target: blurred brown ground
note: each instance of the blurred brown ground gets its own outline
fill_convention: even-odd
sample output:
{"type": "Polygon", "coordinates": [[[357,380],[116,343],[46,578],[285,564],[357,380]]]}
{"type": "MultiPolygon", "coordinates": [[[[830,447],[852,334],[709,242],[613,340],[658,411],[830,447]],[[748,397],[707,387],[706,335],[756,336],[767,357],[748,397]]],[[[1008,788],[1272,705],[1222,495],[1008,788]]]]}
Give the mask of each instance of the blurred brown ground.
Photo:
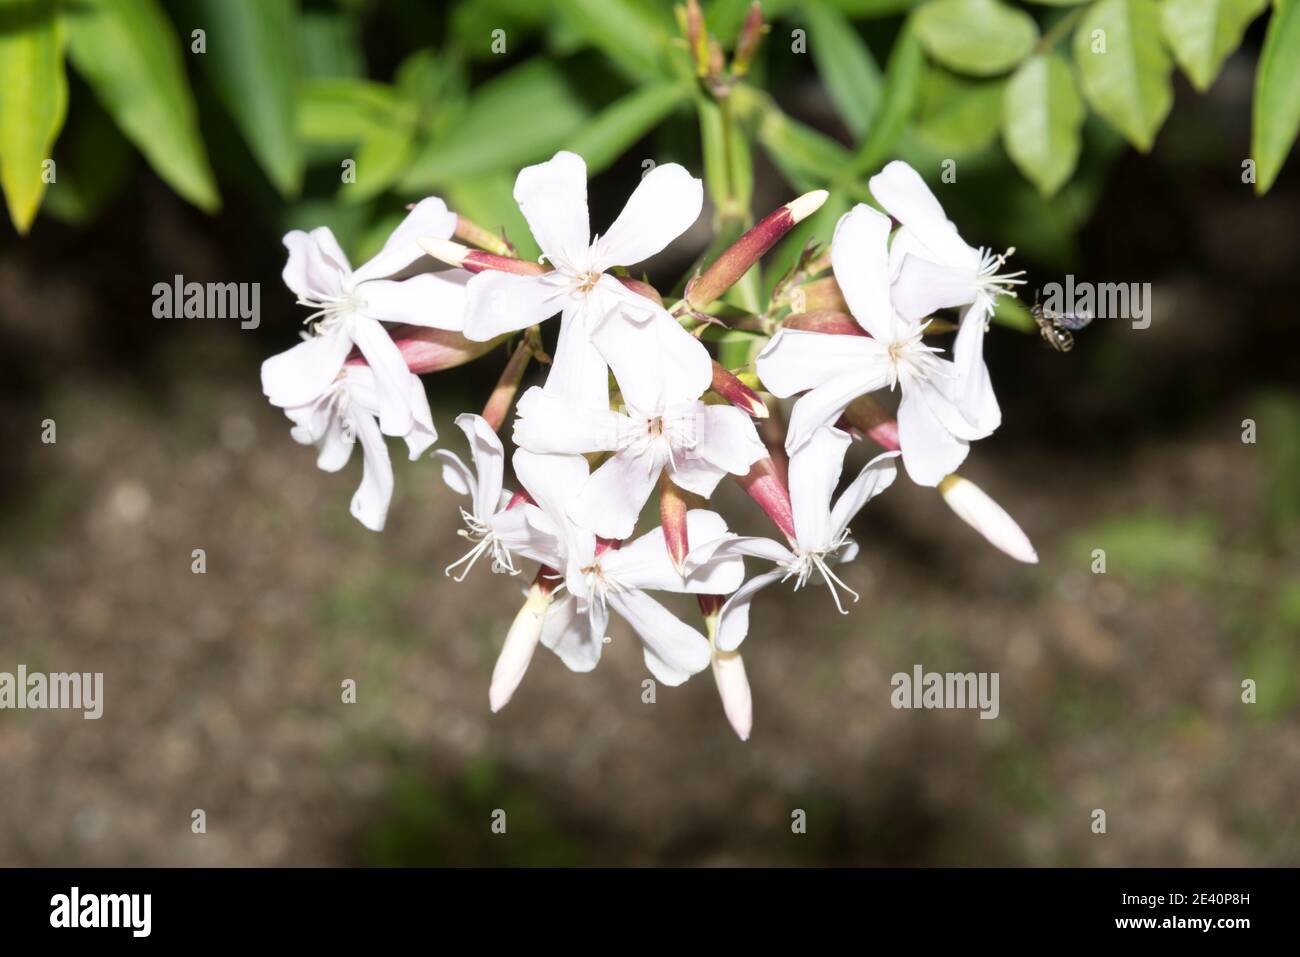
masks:
{"type": "MultiPolygon", "coordinates": [[[[575,676],[542,649],[511,706],[495,717],[487,709],[487,681],[520,586],[479,568],[458,586],[441,569],[460,553],[455,504],[432,462],[401,462],[388,530],[376,537],[346,514],[361,463],[325,476],[258,393],[257,362],[288,344],[299,315],[278,285],[279,247],[234,214],[209,222],[153,187],[88,234],[45,224],[23,245],[8,239],[0,259],[0,433],[8,463],[0,472],[0,669],[104,671],[106,712],[98,722],[67,712],[0,712],[0,865],[376,864],[873,864],[1294,865],[1300,862],[1300,498],[1300,420],[1295,353],[1297,170],[1262,204],[1227,174],[1130,157],[1119,165],[1103,206],[1081,241],[1080,278],[1155,281],[1156,316],[1150,331],[1097,323],[1064,358],[1009,330],[996,330],[989,352],[1007,423],[962,469],[1018,517],[1043,559],[1022,567],[994,552],[946,510],[937,495],[901,479],[855,526],[863,554],[845,575],[863,599],[842,619],[820,591],[763,593],[745,651],[757,711],[752,741],[739,743],[724,720],[708,673],[642,704],[643,666],[634,636],[620,624],[597,672],[575,676]],[[248,334],[222,322],[167,323],[148,316],[150,285],[175,273],[262,281],[263,328],[248,334]],[[919,663],[932,671],[999,671],[1002,713],[894,711],[889,676],[919,663]],[[1107,549],[1107,575],[1090,574],[1092,548],[1107,549]],[[1243,678],[1259,682],[1259,703],[1240,703],[1243,678]],[[1242,419],[1258,420],[1258,444],[1241,443],[1242,419]],[[206,549],[207,574],[191,574],[191,549],[206,549]],[[356,679],[358,703],[340,703],[340,682],[356,679]],[[807,811],[808,834],[791,834],[792,810],[807,811]],[[1107,834],[1090,833],[1093,808],[1107,811],[1107,834]],[[58,443],[40,444],[44,418],[57,421],[58,443]],[[493,810],[507,811],[508,834],[490,833],[493,810]],[[190,832],[194,808],[207,812],[207,834],[190,832]]],[[[427,380],[444,445],[461,449],[451,415],[479,404],[503,355],[477,369],[427,380]]],[[[727,485],[718,507],[735,524],[762,528],[752,503],[727,485]]]]}

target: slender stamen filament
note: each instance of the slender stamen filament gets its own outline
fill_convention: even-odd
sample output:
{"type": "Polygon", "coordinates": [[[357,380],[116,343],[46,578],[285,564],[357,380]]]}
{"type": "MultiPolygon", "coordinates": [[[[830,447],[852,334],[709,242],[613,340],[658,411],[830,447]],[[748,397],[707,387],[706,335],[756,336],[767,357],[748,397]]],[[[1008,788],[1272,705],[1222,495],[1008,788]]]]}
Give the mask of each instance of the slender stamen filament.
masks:
{"type": "Polygon", "coordinates": [[[793,561],[783,564],[787,570],[781,581],[786,581],[793,577],[795,581],[794,590],[798,590],[807,584],[814,572],[819,574],[829,589],[839,614],[847,614],[837,589],[841,588],[852,596],[854,603],[860,599],[860,595],[831,570],[831,565],[835,557],[848,541],[849,536],[846,528],[827,548],[816,550],[800,550],[793,561]]]}
{"type": "Polygon", "coordinates": [[[458,530],[457,535],[475,543],[471,550],[455,562],[445,568],[445,575],[452,577],[452,570],[464,565],[463,571],[453,579],[458,582],[462,582],[479,558],[488,553],[492,555],[492,573],[507,573],[513,576],[520,571],[514,566],[510,552],[490,528],[462,506],[460,511],[467,528],[458,530]]]}

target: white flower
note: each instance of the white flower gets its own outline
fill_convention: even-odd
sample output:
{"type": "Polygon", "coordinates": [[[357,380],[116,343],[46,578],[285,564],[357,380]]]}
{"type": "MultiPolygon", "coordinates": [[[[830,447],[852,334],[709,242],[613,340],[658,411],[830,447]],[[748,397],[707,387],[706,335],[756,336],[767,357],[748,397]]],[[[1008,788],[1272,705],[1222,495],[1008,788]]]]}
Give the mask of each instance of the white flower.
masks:
{"type": "Polygon", "coordinates": [[[894,160],[869,181],[872,194],[892,217],[901,223],[889,250],[893,308],[906,319],[920,321],[939,309],[965,306],[953,350],[958,381],[949,392],[975,428],[991,432],[1000,425],[1001,415],[983,358],[983,339],[998,295],[1013,294],[1013,287],[1024,283],[1023,271],[1005,273],[1000,271],[1013,249],[999,255],[986,248],[973,248],[962,239],[922,177],[908,164],[894,160]]]}
{"type": "MultiPolygon", "coordinates": [[[[557,571],[556,597],[547,610],[539,639],[573,671],[591,671],[599,661],[611,610],[627,621],[642,639],[646,665],[657,680],[674,687],[709,666],[712,652],[707,637],[683,622],[648,594],[653,591],[699,594],[728,594],[743,580],[743,561],[738,554],[703,557],[685,577],[673,566],[661,528],[622,545],[598,540],[594,532],[575,523],[569,516],[569,500],[588,478],[587,460],[577,455],[545,455],[518,450],[513,459],[516,475],[537,505],[524,506],[533,538],[518,551],[557,571]]],[[[723,519],[709,510],[691,510],[686,518],[692,540],[712,541],[728,534],[723,519]]]]}
{"type": "Polygon", "coordinates": [[[604,451],[614,452],[595,472],[569,503],[570,518],[606,538],[626,538],[633,530],[636,520],[664,470],[678,488],[708,498],[726,473],[745,476],[752,464],[768,454],[749,415],[729,405],[709,405],[697,398],[649,408],[628,408],[623,412],[585,407],[536,386],[520,397],[513,435],[516,446],[538,453],[583,454],[604,451]]]}
{"type": "Polygon", "coordinates": [[[337,375],[355,344],[372,369],[382,432],[398,437],[409,433],[414,409],[409,402],[408,367],[382,322],[395,322],[455,331],[462,329],[467,272],[460,270],[423,273],[399,280],[386,278],[404,271],[423,255],[416,239],[431,234],[450,237],[457,220],[440,199],[428,198],[416,205],[376,256],[354,271],[331,231],[324,226],[307,233],[295,230],[283,237],[290,256],[282,273],[285,283],[299,298],[299,303],[314,310],[307,319],[313,333],[296,346],[262,363],[262,387],[272,404],[285,408],[302,405],[321,395],[337,375]]]}
{"type": "MultiPolygon", "coordinates": [[[[972,423],[965,402],[982,409],[986,400],[978,390],[959,405],[954,395],[958,369],[923,343],[924,324],[900,315],[892,305],[888,251],[890,218],[860,203],[842,218],[836,228],[831,251],[834,274],[852,314],[869,336],[843,335],[784,329],[779,331],[755,361],[763,385],[780,398],[807,391],[794,405],[787,436],[786,449],[794,454],[823,426],[833,425],[853,398],[886,387],[900,387],[901,397],[897,415],[902,459],[911,478],[920,485],[935,486],[965,459],[971,441],[986,436],[990,430],[972,423]]],[[[984,388],[992,394],[985,377],[984,388]]]]}
{"type": "MultiPolygon", "coordinates": [[[[319,446],[317,466],[330,473],[342,469],[350,459],[354,445],[358,439],[362,445],[363,465],[362,481],[351,501],[350,511],[363,525],[377,532],[383,529],[394,486],[392,466],[383,435],[376,420],[380,411],[380,399],[373,370],[365,365],[347,363],[321,393],[307,402],[286,408],[285,413],[295,424],[290,433],[297,442],[319,446]]],[[[405,379],[406,401],[412,411],[412,425],[404,437],[412,460],[418,459],[437,438],[423,386],[418,377],[408,372],[405,379]]]]}
{"type": "Polygon", "coordinates": [[[689,572],[697,563],[734,555],[745,555],[772,561],[776,567],[745,582],[725,601],[719,614],[714,641],[719,652],[734,652],[748,633],[750,603],[759,591],[775,582],[793,579],[795,591],[811,581],[827,586],[839,612],[847,613],[839,594],[841,588],[857,600],[858,596],[832,570],[833,565],[851,561],[859,547],[849,536],[848,525],[866,503],[889,487],[896,475],[895,452],[886,452],[869,461],[831,507],[831,501],[851,438],[840,430],[823,426],[790,458],[789,483],[796,538],[791,547],[762,537],[726,536],[712,540],[691,538],[704,544],[692,549],[685,566],[689,572]]]}
{"type": "Polygon", "coordinates": [[[449,577],[457,567],[465,565],[455,580],[462,581],[480,557],[491,554],[493,573],[518,574],[512,556],[512,549],[518,544],[524,522],[523,509],[518,507],[506,513],[513,497],[503,489],[504,450],[496,433],[480,415],[466,413],[458,416],[455,421],[467,437],[474,466],[472,470],[452,451],[440,449],[433,454],[443,461],[443,479],[454,491],[471,497],[471,508],[460,508],[466,527],[458,532],[473,544],[469,552],[444,570],[449,577]]]}
{"type": "Polygon", "coordinates": [[[636,264],[658,253],[698,218],[702,205],[702,183],[677,164],[659,165],[644,177],[607,233],[592,241],[588,216],[586,165],[579,155],[561,151],[549,161],[521,170],[513,194],[552,270],[540,275],[524,275],[488,269],[469,280],[465,336],[482,341],[541,322],[562,312],[560,334],[546,388],[593,408],[608,407],[607,369],[611,368],[623,392],[647,394],[664,388],[669,394],[701,395],[712,379],[712,365],[706,349],[659,305],[631,291],[605,270],[636,264]]]}

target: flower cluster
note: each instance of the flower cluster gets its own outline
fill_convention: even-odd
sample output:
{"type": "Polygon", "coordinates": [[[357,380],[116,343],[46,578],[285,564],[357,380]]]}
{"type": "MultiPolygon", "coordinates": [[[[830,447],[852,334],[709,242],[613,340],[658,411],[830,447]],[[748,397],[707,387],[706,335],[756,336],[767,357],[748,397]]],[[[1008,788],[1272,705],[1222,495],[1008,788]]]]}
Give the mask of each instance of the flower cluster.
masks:
{"type": "Polygon", "coordinates": [[[886,214],[860,203],[838,222],[827,257],[808,250],[762,315],[739,318],[719,300],[764,252],[826,199],[821,191],[798,198],[765,218],[686,285],[683,297],[667,307],[659,292],[626,270],[657,254],[697,221],[704,201],[701,182],[678,164],[660,165],[645,175],[608,231],[593,238],[588,218],[586,163],[563,152],[518,174],[514,196],[544,256],[538,264],[515,258],[508,244],[429,198],[414,206],[377,256],[354,270],[328,229],[289,233],[284,281],[311,312],[303,342],[263,363],[263,391],[293,421],[292,438],[316,446],[321,469],[339,471],[359,439],[365,464],[351,513],[370,529],[382,530],[394,485],[385,436],[402,437],[416,460],[438,439],[420,374],[451,367],[514,339],[514,351],[482,414],[464,413],[454,420],[468,441],[470,464],[448,449],[435,449],[446,485],[469,501],[460,508],[468,551],[445,569],[459,582],[482,560],[493,572],[532,579],[493,672],[488,701],[495,712],[511,699],[540,643],[576,672],[598,664],[613,614],[639,635],[647,668],[658,681],[674,686],[712,666],[728,720],[742,739],[753,725],[750,690],[738,649],[749,629],[749,608],[761,588],[778,583],[822,585],[841,614],[859,597],[836,570],[859,551],[849,529],[856,514],[895,481],[898,461],[917,485],[937,487],[953,510],[1004,552],[1021,561],[1036,562],[1034,548],[1007,513],[956,471],[974,441],[995,431],[1001,415],[981,353],[995,301],[1022,280],[1003,270],[1006,257],[966,244],[916,171],[895,161],[869,182],[886,214]],[[737,535],[707,502],[728,475],[750,494],[772,521],[780,538],[737,535]],[[717,326],[732,324],[770,338],[750,368],[727,369],[712,358],[704,341],[717,326]],[[846,454],[862,439],[883,447],[838,493],[846,454]],[[695,594],[705,629],[681,620],[655,593],[695,594]],[[513,490],[506,488],[506,449],[499,436],[512,404],[513,490]],[[950,359],[928,337],[954,326],[934,314],[957,309],[950,359]],[[516,395],[533,358],[550,364],[544,382],[516,395]],[[560,315],[553,358],[542,352],[540,326],[560,315]],[[638,535],[639,519],[657,493],[659,523],[638,535]],[[874,398],[880,392],[898,393],[896,418],[874,398]],[[787,429],[779,428],[784,398],[794,398],[787,429]],[[764,569],[746,580],[747,557],[764,569]]]}

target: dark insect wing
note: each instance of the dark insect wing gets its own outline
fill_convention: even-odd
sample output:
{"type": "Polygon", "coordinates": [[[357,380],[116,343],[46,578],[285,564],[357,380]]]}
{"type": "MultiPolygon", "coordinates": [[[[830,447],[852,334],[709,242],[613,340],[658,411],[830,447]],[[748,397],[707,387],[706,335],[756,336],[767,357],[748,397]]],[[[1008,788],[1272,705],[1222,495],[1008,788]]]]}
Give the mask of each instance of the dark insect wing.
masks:
{"type": "Polygon", "coordinates": [[[1082,329],[1089,325],[1093,318],[1090,313],[1084,312],[1076,313],[1053,314],[1052,319],[1055,324],[1068,330],[1077,331],[1082,329]]]}

